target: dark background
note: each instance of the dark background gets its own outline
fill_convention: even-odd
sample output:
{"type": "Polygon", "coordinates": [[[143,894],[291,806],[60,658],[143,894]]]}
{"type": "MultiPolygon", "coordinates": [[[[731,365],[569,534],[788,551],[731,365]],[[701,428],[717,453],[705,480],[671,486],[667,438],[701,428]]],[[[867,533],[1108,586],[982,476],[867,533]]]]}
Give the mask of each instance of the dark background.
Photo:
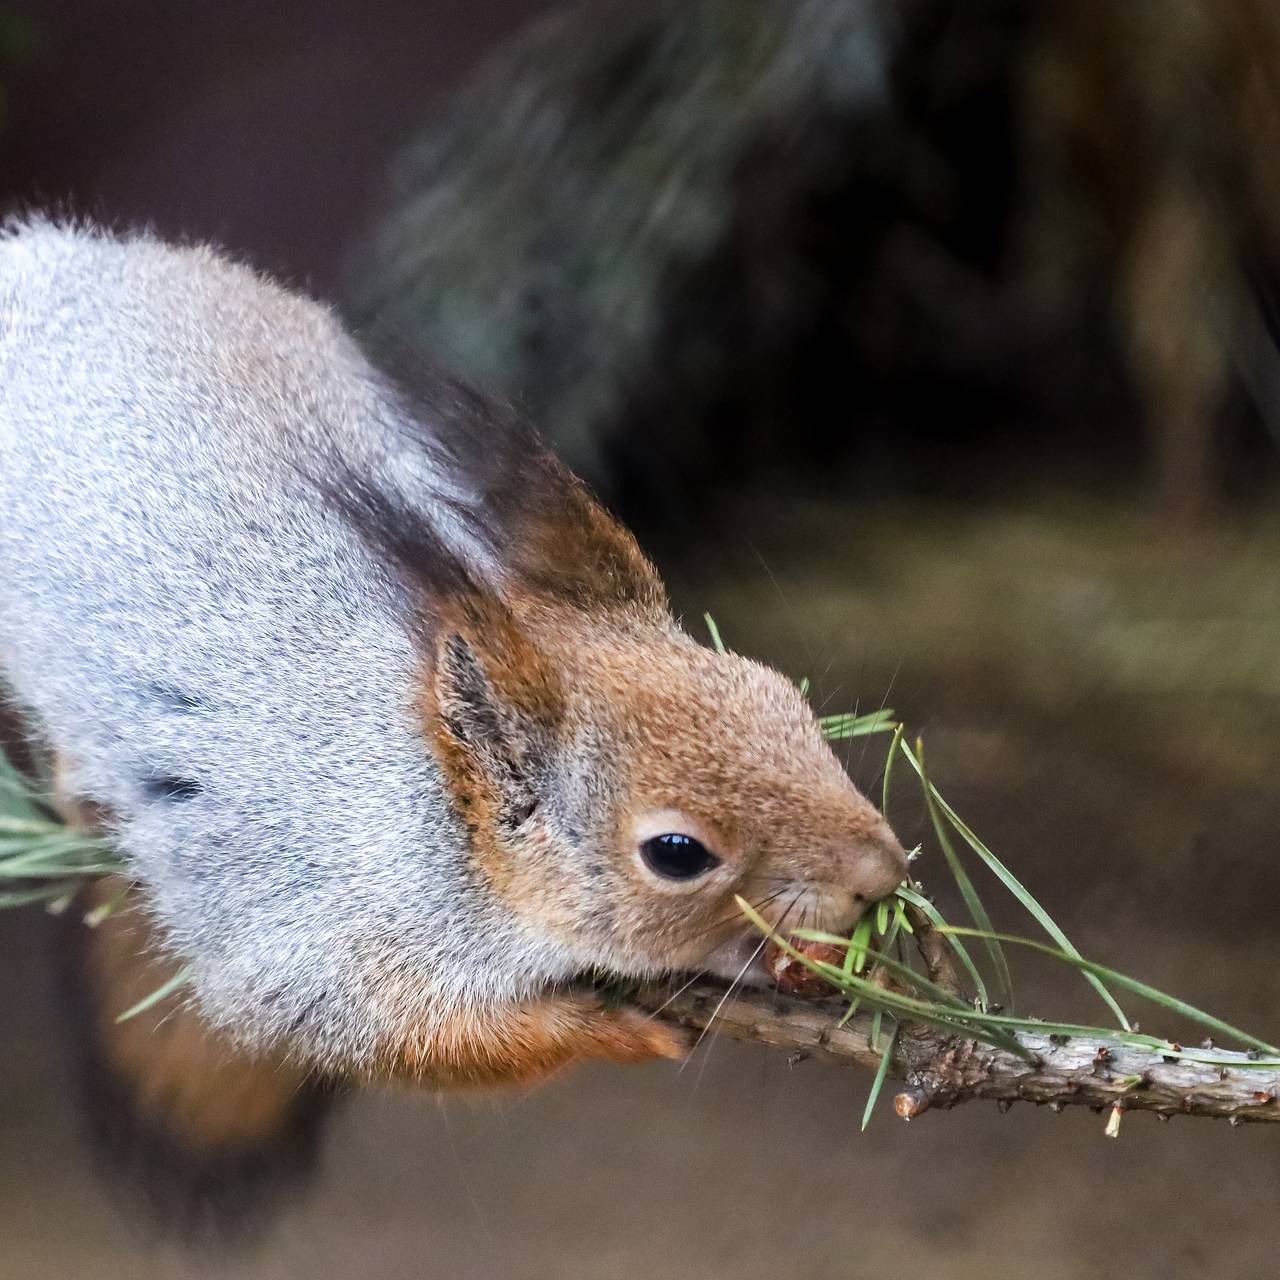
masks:
{"type": "Polygon", "coordinates": [[[166,235],[215,240],[248,256],[261,266],[332,297],[338,287],[344,253],[371,212],[394,147],[462,80],[485,49],[548,6],[515,0],[451,0],[423,5],[404,0],[372,0],[364,4],[238,1],[218,4],[43,0],[34,6],[8,8],[23,18],[23,49],[13,69],[4,150],[3,192],[6,202],[63,205],[118,223],[149,223],[166,235]]]}
{"type": "MultiPolygon", "coordinates": [[[[605,443],[587,450],[555,412],[541,424],[653,545],[690,620],[711,608],[731,646],[811,678],[827,710],[890,704],[925,736],[939,784],[967,818],[1033,887],[1084,950],[1265,1035],[1275,1030],[1280,634],[1271,297],[1279,207],[1269,183],[1280,73],[1265,5],[1186,0],[1130,25],[1062,3],[905,3],[889,6],[888,98],[858,119],[798,110],[735,165],[730,212],[704,256],[664,268],[643,356],[615,356],[608,334],[582,333],[589,364],[617,360],[623,392],[586,429],[605,443]]],[[[587,1070],[527,1096],[444,1102],[397,1092],[362,1097],[330,1133],[318,1178],[260,1246],[227,1260],[192,1259],[116,1208],[80,1137],[49,959],[51,924],[36,910],[0,919],[6,1097],[0,1108],[0,1276],[672,1276],[989,1275],[1270,1276],[1280,1149],[1271,1130],[1130,1116],[1113,1144],[1094,1115],[970,1108],[903,1127],[884,1113],[857,1135],[866,1079],[729,1043],[704,1045],[687,1069],[587,1070]]],[[[375,229],[396,218],[395,157],[425,129],[456,129],[478,61],[550,5],[506,3],[46,3],[0,6],[0,208],[57,207],[218,243],[321,296],[349,307],[375,229]]],[[[1028,973],[1027,1001],[1042,1012],[1101,1019],[1103,1011],[1052,974],[1028,973]]],[[[537,413],[561,391],[511,374],[505,389],[537,413]]],[[[575,21],[586,45],[617,20],[607,5],[584,4],[575,21]]],[[[849,756],[858,781],[873,783],[884,753],[876,743],[849,756]]],[[[922,835],[904,806],[903,839],[922,835]]]]}

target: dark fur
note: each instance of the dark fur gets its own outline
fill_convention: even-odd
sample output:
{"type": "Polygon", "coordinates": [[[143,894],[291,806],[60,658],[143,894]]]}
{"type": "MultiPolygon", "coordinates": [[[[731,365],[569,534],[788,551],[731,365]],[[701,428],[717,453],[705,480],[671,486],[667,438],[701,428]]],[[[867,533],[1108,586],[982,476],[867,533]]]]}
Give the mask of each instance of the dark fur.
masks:
{"type": "Polygon", "coordinates": [[[314,1167],[325,1121],[343,1092],[334,1082],[316,1081],[298,1094],[287,1120],[270,1143],[212,1152],[191,1146],[138,1108],[133,1084],[114,1071],[98,1039],[96,1011],[91,1006],[91,986],[86,973],[86,930],[75,911],[69,911],[57,931],[60,982],[78,1081],[85,1130],[104,1183],[128,1211],[141,1211],[158,1232],[197,1246],[220,1248],[250,1243],[268,1226],[284,1200],[303,1185],[314,1167]]]}
{"type": "MultiPolygon", "coordinates": [[[[502,564],[522,590],[582,609],[666,611],[663,585],[629,534],[608,515],[583,484],[557,460],[531,425],[507,403],[485,395],[419,355],[406,351],[381,335],[365,335],[365,350],[401,411],[398,420],[403,448],[420,452],[454,479],[468,499],[447,502],[456,517],[502,564]]],[[[426,513],[335,458],[333,476],[324,484],[337,508],[378,554],[432,599],[482,592],[473,574],[448,548],[426,513]]]]}

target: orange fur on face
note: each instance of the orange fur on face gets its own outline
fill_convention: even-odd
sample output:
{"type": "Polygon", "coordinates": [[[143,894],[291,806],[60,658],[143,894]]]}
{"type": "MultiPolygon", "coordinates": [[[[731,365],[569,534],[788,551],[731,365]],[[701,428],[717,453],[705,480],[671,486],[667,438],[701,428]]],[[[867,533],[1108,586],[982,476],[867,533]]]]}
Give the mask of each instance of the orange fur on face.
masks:
{"type": "MultiPolygon", "coordinates": [[[[494,892],[527,927],[600,967],[633,976],[696,966],[739,927],[747,928],[732,899],[737,892],[761,904],[767,918],[829,929],[849,926],[865,902],[885,895],[906,875],[903,851],[874,807],[858,793],[822,738],[811,710],[788,680],[756,663],[703,649],[667,621],[630,611],[588,621],[578,610],[524,597],[514,605],[525,650],[557,657],[557,697],[519,692],[521,671],[543,682],[547,663],[531,657],[501,665],[490,692],[518,723],[513,736],[539,740],[554,756],[536,762],[558,787],[572,789],[573,779],[592,778],[591,811],[571,825],[583,835],[570,844],[535,802],[526,820],[515,826],[501,822],[503,784],[484,757],[433,720],[434,743],[459,813],[467,823],[472,857],[494,892]],[[637,859],[635,831],[644,815],[662,811],[701,833],[724,865],[686,895],[657,884],[637,859]]],[[[482,664],[493,661],[479,635],[473,640],[482,664]]],[[[501,631],[498,639],[508,656],[514,646],[501,631]]]]}
{"type": "Polygon", "coordinates": [[[639,909],[631,923],[633,937],[670,950],[681,965],[696,964],[701,956],[685,935],[698,933],[701,921],[722,918],[731,911],[733,894],[767,902],[763,914],[776,921],[795,904],[790,922],[831,929],[851,924],[864,902],[884,896],[905,876],[905,855],[876,809],[855,789],[818,730],[814,716],[791,683],[762,665],[702,648],[685,637],[668,634],[629,651],[609,642],[590,652],[581,680],[618,709],[627,770],[619,831],[619,868],[629,873],[639,909]],[[640,814],[676,809],[702,828],[718,834],[722,846],[714,849],[737,874],[716,897],[675,903],[643,892],[646,882],[626,841],[640,814]]]}

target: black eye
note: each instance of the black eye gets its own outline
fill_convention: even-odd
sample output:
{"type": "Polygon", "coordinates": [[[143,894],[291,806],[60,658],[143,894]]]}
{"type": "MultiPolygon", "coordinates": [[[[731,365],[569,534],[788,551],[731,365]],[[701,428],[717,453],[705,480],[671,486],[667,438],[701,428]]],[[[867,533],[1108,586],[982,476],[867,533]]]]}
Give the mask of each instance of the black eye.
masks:
{"type": "Polygon", "coordinates": [[[641,854],[646,864],[657,874],[670,879],[689,879],[704,874],[719,864],[720,859],[713,855],[697,839],[676,832],[652,837],[641,844],[641,854]]]}

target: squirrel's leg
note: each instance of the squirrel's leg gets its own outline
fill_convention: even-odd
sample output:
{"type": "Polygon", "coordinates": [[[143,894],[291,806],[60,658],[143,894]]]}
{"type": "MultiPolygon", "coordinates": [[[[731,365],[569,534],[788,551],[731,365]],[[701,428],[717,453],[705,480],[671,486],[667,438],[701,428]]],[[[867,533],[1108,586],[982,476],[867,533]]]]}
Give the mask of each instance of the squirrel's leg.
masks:
{"type": "Polygon", "coordinates": [[[687,1047],[680,1033],[636,1009],[606,1008],[590,997],[565,994],[525,1002],[489,1005],[428,1020],[380,1061],[377,1073],[439,1087],[533,1083],[570,1064],[585,1059],[631,1062],[683,1057],[687,1047]]]}
{"type": "MultiPolygon", "coordinates": [[[[121,877],[112,875],[90,886],[66,927],[62,950],[91,1133],[104,1156],[150,1201],[162,1225],[195,1235],[221,1235],[250,1228],[265,1217],[275,1194],[306,1171],[334,1088],[311,1077],[305,1068],[277,1057],[251,1056],[206,1024],[181,988],[121,1023],[118,1016],[160,988],[176,974],[181,963],[164,950],[140,895],[121,877]],[[108,912],[92,928],[81,923],[82,913],[93,919],[95,908],[108,912]]],[[[96,828],[99,814],[62,794],[57,805],[70,823],[96,828]]]]}

